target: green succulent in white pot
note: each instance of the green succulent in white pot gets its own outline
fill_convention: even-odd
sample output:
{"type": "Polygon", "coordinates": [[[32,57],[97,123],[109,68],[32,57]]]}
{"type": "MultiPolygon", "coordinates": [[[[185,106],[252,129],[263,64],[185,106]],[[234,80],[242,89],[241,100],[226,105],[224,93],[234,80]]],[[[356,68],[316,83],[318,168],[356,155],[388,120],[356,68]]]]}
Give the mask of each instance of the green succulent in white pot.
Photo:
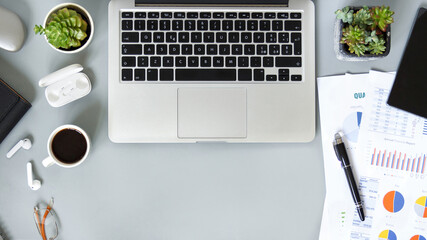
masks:
{"type": "Polygon", "coordinates": [[[71,53],[80,52],[89,45],[93,37],[94,29],[93,20],[87,11],[79,5],[72,3],[64,3],[66,4],[61,4],[53,8],[46,17],[44,23],[44,28],[41,24],[34,27],[34,33],[44,35],[50,46],[52,46],[55,50],[66,53],[71,53]]]}

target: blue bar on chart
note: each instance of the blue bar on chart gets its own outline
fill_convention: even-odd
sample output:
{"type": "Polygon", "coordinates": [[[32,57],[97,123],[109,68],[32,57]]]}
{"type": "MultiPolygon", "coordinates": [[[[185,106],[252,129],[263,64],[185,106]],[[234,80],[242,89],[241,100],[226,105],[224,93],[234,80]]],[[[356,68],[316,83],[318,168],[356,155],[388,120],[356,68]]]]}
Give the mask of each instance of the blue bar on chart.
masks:
{"type": "Polygon", "coordinates": [[[424,174],[426,166],[427,158],[427,154],[421,154],[417,157],[407,157],[406,153],[399,152],[395,150],[394,151],[382,150],[378,150],[375,147],[371,159],[371,165],[380,167],[384,168],[395,169],[404,171],[408,172],[424,174]]]}

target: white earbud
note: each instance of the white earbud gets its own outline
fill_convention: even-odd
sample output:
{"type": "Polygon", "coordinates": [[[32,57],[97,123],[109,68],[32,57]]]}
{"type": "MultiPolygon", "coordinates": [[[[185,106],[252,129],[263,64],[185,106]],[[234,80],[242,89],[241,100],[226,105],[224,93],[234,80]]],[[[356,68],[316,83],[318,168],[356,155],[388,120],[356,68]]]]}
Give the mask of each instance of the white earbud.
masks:
{"type": "Polygon", "coordinates": [[[22,146],[22,148],[27,150],[31,148],[32,146],[32,145],[31,141],[27,138],[22,140],[21,140],[7,153],[6,157],[9,158],[11,158],[22,146]]]}
{"type": "Polygon", "coordinates": [[[27,165],[27,181],[30,188],[35,191],[41,188],[41,182],[38,180],[33,180],[32,166],[31,162],[28,162],[27,165]]]}

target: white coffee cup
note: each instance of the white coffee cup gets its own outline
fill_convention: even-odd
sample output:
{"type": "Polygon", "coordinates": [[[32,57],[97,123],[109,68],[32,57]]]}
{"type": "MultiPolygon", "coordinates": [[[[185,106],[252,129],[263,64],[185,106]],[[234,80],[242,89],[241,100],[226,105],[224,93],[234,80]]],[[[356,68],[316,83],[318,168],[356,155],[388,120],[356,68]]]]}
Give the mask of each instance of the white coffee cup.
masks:
{"type": "Polygon", "coordinates": [[[43,167],[49,167],[55,164],[65,168],[70,168],[75,167],[81,164],[87,157],[89,153],[90,147],[90,140],[86,132],[78,126],[67,124],[68,125],[63,125],[57,128],[51,133],[47,142],[47,149],[49,156],[42,161],[43,167]],[[59,137],[62,137],[62,140],[68,140],[71,138],[64,138],[63,136],[66,132],[61,132],[65,130],[72,130],[73,132],[67,132],[73,134],[77,136],[80,143],[82,143],[80,135],[74,133],[77,132],[81,134],[86,142],[86,151],[82,150],[82,148],[76,153],[83,156],[81,158],[77,158],[72,161],[67,160],[64,155],[64,159],[59,159],[58,153],[55,154],[55,152],[62,148],[69,152],[73,152],[70,150],[70,146],[77,143],[72,143],[68,142],[59,144],[59,137]],[[54,150],[53,144],[58,148],[59,149],[54,150]],[[56,141],[54,144],[54,140],[56,141]]]}

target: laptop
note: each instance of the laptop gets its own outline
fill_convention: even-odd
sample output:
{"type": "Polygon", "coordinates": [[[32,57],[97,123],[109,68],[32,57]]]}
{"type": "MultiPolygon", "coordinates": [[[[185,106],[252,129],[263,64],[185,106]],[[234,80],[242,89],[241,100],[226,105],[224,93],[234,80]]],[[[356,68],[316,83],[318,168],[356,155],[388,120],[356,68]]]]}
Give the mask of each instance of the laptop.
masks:
{"type": "Polygon", "coordinates": [[[315,43],[314,4],[309,0],[111,0],[109,4],[108,63],[108,132],[110,140],[117,143],[180,143],[213,142],[309,142],[315,137],[315,43]]]}

